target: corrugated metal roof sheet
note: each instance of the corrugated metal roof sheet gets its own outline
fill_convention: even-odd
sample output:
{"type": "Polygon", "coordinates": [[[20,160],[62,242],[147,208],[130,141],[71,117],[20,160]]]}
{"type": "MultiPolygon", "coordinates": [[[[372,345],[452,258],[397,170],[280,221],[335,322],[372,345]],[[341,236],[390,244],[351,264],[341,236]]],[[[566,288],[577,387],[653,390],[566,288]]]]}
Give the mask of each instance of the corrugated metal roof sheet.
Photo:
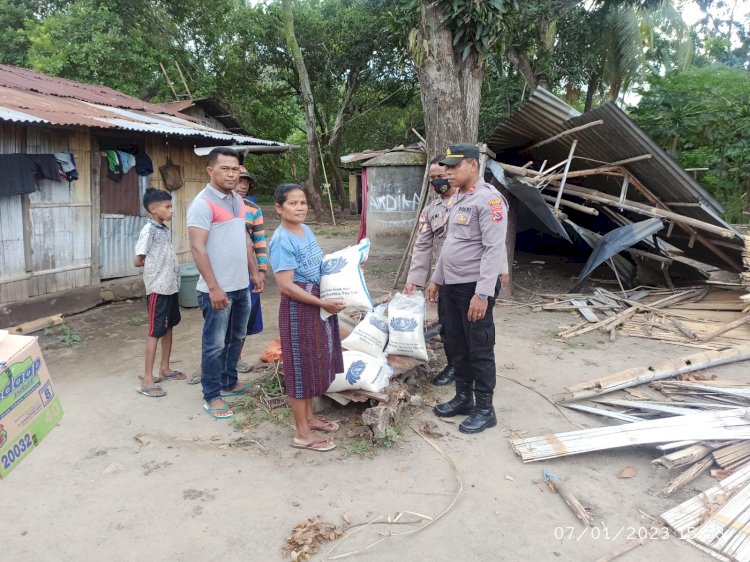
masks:
{"type": "Polygon", "coordinates": [[[52,77],[7,65],[0,65],[0,121],[33,122],[61,126],[77,126],[108,129],[119,129],[177,136],[218,140],[241,145],[283,146],[283,143],[220,131],[199,123],[187,116],[168,108],[142,101],[105,87],[90,85],[52,77]]]}
{"type": "MultiPolygon", "coordinates": [[[[105,86],[94,85],[51,76],[23,68],[7,65],[0,65],[0,86],[5,86],[13,89],[38,93],[58,97],[74,99],[116,107],[126,108],[158,113],[166,110],[157,104],[152,104],[105,86]]],[[[174,109],[169,111],[174,113],[174,109]]]]}
{"type": "MultiPolygon", "coordinates": [[[[522,153],[539,161],[547,160],[547,168],[567,159],[573,139],[578,141],[571,170],[589,169],[605,163],[615,162],[650,153],[651,158],[625,164],[624,168],[664,204],[679,204],[673,210],[683,215],[735,231],[731,226],[721,219],[722,207],[705,189],[647,135],[615,104],[609,103],[583,115],[546,90],[537,88],[526,102],[514,113],[494,130],[487,144],[503,161],[503,153],[522,153]],[[529,151],[525,148],[560,133],[601,119],[603,124],[591,126],[529,151]]],[[[576,179],[573,183],[619,196],[622,184],[622,178],[597,175],[576,179]]],[[[707,232],[702,235],[721,246],[739,262],[739,249],[726,247],[727,240],[707,232]]],[[[648,201],[631,186],[626,198],[643,202],[648,201]]],[[[707,252],[700,252],[705,263],[717,263],[716,257],[707,252]]],[[[696,252],[686,244],[677,244],[690,253],[696,252]]]]}

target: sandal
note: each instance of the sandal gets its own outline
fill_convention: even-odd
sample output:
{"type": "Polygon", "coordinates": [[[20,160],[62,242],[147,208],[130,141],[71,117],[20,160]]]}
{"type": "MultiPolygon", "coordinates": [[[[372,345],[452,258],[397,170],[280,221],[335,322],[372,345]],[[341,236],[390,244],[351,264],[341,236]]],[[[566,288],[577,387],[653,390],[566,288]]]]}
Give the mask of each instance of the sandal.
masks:
{"type": "Polygon", "coordinates": [[[183,380],[187,379],[187,375],[180,371],[174,370],[167,374],[168,375],[161,376],[153,380],[156,383],[171,380],[183,380]]]}
{"type": "Polygon", "coordinates": [[[319,439],[306,444],[301,444],[294,442],[290,445],[294,448],[302,449],[321,452],[327,452],[332,450],[336,448],[336,444],[332,440],[328,439],[319,439]]]}
{"type": "Polygon", "coordinates": [[[220,391],[220,396],[223,398],[229,398],[233,397],[242,396],[248,394],[252,388],[252,383],[247,383],[232,391],[220,391]]]}
{"type": "Polygon", "coordinates": [[[324,417],[320,416],[321,417],[315,416],[316,420],[323,423],[324,425],[323,427],[317,426],[310,426],[311,429],[315,431],[319,431],[327,433],[331,433],[335,432],[339,430],[340,426],[337,422],[328,420],[324,417]]]}
{"type": "Polygon", "coordinates": [[[166,396],[167,393],[161,389],[160,385],[155,385],[153,386],[145,386],[137,387],[136,390],[138,393],[148,397],[158,398],[166,396]]]}
{"type": "Polygon", "coordinates": [[[247,363],[243,361],[238,361],[237,363],[236,370],[240,373],[247,373],[252,370],[252,366],[247,363]]]}
{"type": "Polygon", "coordinates": [[[227,403],[225,403],[220,407],[211,407],[206,403],[204,403],[203,408],[211,417],[218,420],[225,419],[229,419],[233,417],[234,413],[228,411],[229,407],[227,403]]]}

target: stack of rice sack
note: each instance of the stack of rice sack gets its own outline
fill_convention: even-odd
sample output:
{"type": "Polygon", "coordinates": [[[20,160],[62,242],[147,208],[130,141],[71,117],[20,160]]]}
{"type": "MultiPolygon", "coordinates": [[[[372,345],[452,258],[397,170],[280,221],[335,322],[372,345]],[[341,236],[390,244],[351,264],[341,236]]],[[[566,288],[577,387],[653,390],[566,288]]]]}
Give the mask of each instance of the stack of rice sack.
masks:
{"type": "MultiPolygon", "coordinates": [[[[360,265],[366,261],[369,251],[369,239],[363,239],[360,243],[325,257],[321,269],[321,298],[343,300],[346,304],[346,311],[368,313],[343,342],[344,372],[337,375],[327,392],[339,392],[358,389],[380,393],[389,383],[392,371],[387,362],[387,354],[407,355],[423,360],[428,360],[424,338],[425,301],[421,293],[409,296],[397,294],[387,308],[384,304],[373,308],[360,265]]],[[[325,312],[321,310],[321,317],[328,317],[325,312]]]]}

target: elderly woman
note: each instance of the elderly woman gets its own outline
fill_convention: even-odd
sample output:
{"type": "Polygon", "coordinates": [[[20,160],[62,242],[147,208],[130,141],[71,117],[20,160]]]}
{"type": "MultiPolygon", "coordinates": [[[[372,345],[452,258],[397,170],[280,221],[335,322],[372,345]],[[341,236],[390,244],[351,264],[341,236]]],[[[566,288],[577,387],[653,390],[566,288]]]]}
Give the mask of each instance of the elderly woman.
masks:
{"type": "Polygon", "coordinates": [[[319,286],[324,255],[311,229],[304,224],[308,209],[307,198],[303,187],[297,184],[282,184],[277,187],[275,194],[275,208],[280,216],[281,224],[274,234],[269,245],[270,261],[281,296],[279,318],[285,386],[294,418],[296,428],[292,447],[318,451],[330,451],[336,446],[332,439],[320,437],[315,431],[330,433],[338,430],[338,424],[312,414],[312,398],[325,392],[338,373],[343,372],[343,361],[337,314],[344,308],[344,301],[321,300],[319,286]],[[320,308],[332,314],[326,321],[320,318],[320,308]]]}

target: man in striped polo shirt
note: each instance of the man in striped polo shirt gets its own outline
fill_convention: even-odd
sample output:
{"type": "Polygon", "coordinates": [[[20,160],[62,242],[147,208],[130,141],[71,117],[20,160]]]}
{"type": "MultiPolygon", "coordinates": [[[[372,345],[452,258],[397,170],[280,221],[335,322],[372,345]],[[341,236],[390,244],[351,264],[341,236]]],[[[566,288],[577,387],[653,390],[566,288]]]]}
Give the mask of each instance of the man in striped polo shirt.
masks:
{"type": "MultiPolygon", "coordinates": [[[[246,229],[252,240],[256,258],[258,263],[259,275],[265,280],[268,260],[263,213],[258,204],[247,197],[255,181],[245,167],[241,165],[238,183],[235,190],[243,199],[245,206],[245,215],[246,229]]],[[[251,279],[250,288],[251,310],[247,328],[247,336],[255,335],[263,332],[263,322],[260,297],[260,293],[254,291],[254,285],[251,279]]],[[[250,370],[250,365],[240,359],[237,365],[238,372],[245,373],[250,370]]]]}

